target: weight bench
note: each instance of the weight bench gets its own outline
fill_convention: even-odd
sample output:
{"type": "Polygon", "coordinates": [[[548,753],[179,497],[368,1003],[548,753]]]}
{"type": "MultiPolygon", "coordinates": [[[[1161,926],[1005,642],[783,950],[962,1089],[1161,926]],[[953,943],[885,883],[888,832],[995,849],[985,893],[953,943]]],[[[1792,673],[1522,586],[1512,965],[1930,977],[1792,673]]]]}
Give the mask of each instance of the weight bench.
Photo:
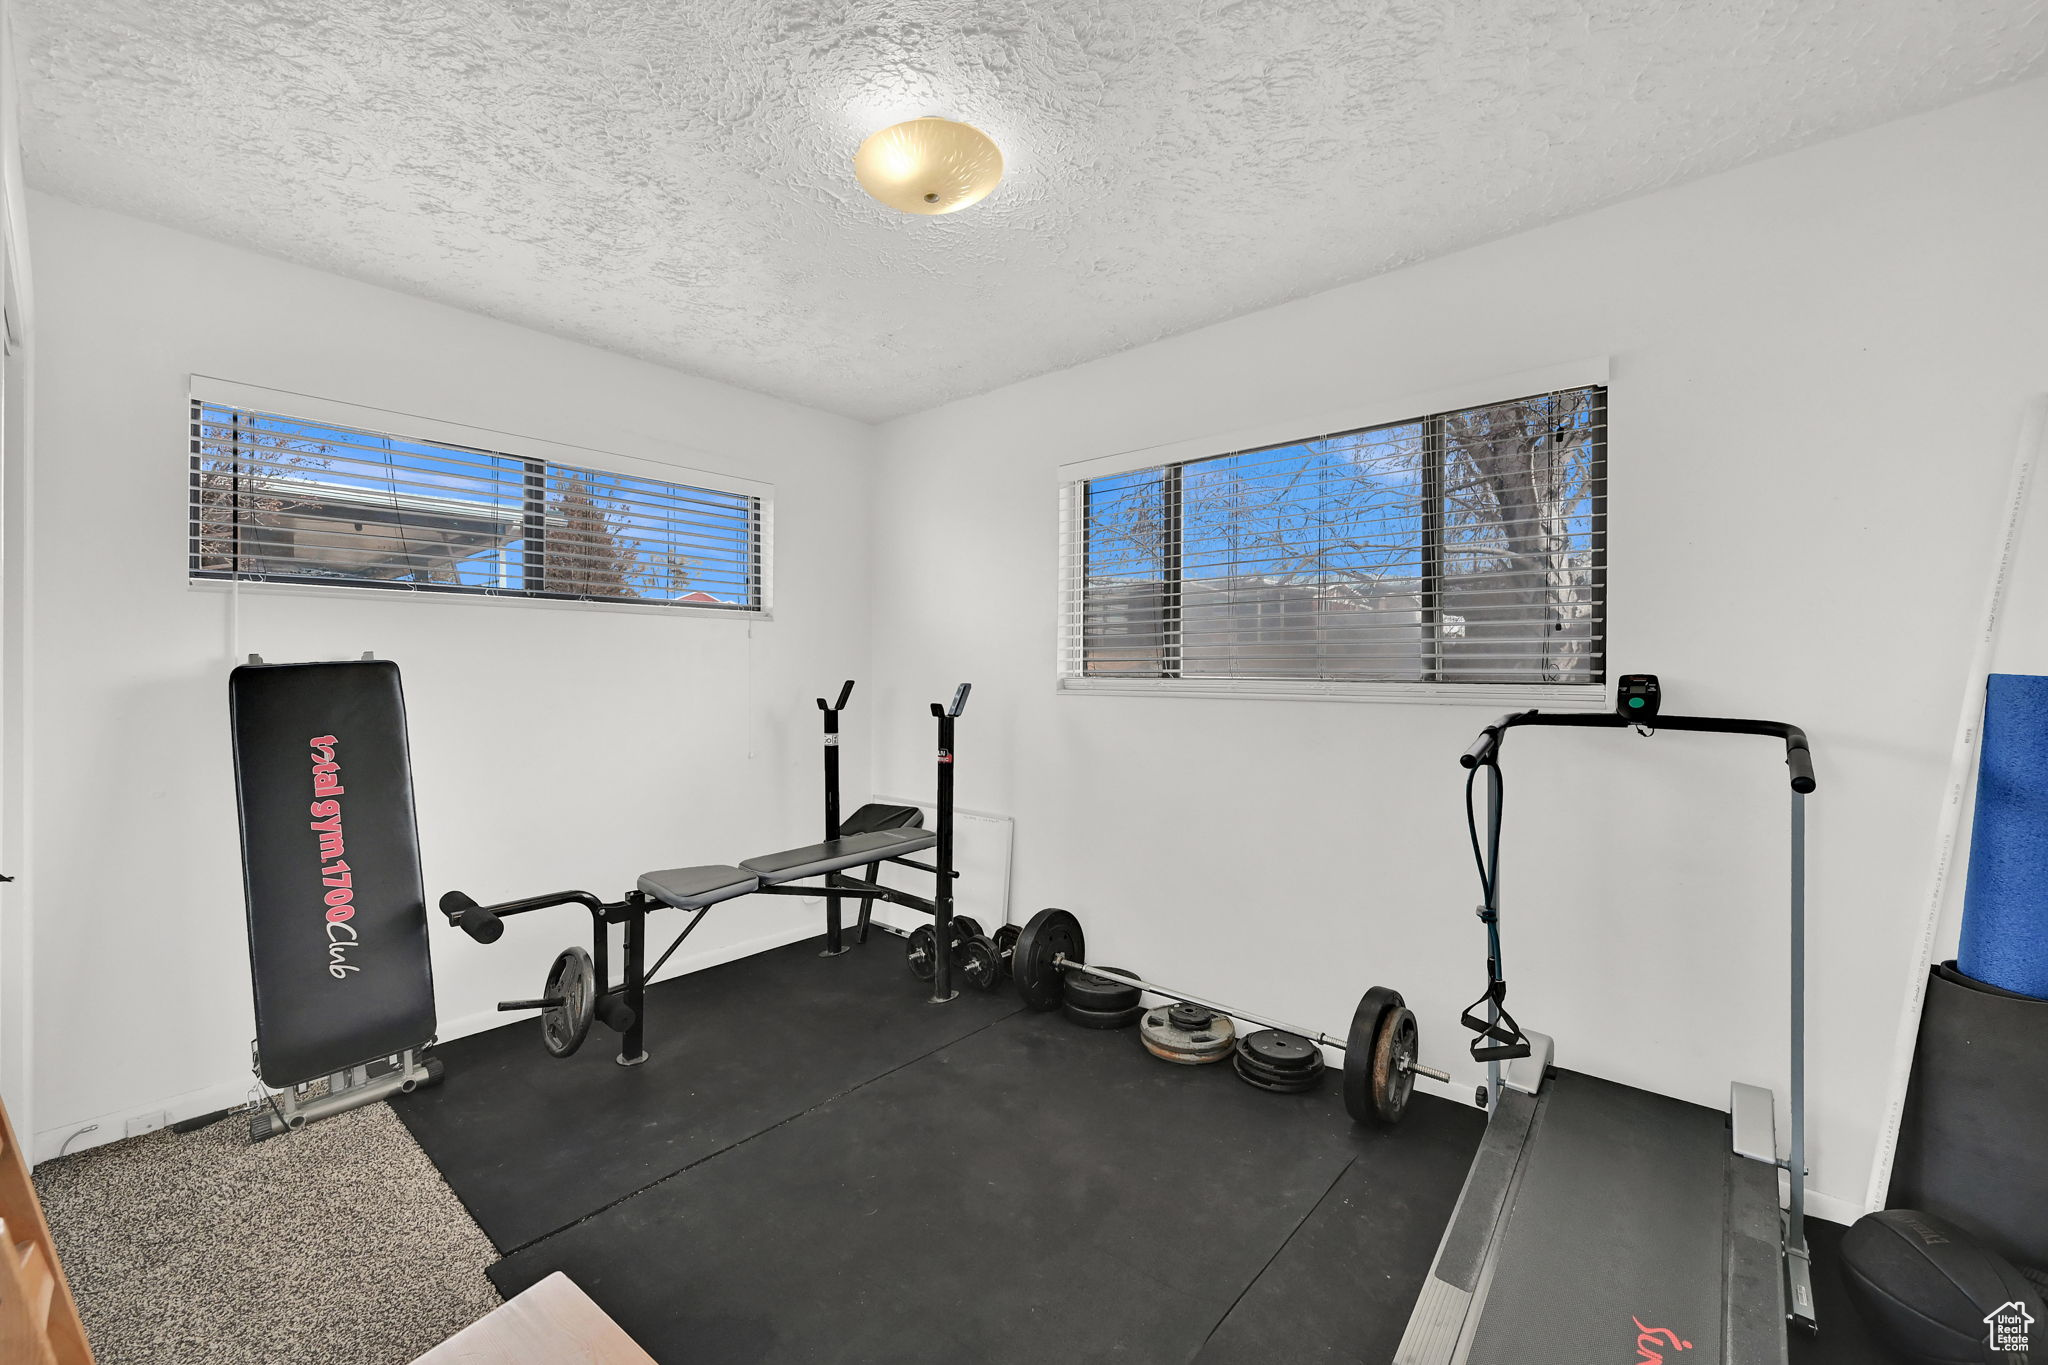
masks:
{"type": "MultiPolygon", "coordinates": [[[[718,865],[671,869],[644,874],[638,881],[638,890],[674,909],[697,909],[782,884],[836,872],[864,864],[873,865],[935,846],[937,834],[917,829],[880,829],[745,860],[737,867],[718,865]]],[[[865,807],[857,815],[876,809],[905,809],[865,807]]]]}
{"type": "Polygon", "coordinates": [[[437,1030],[401,682],[396,664],[378,660],[269,664],[253,656],[230,674],[229,692],[256,1030],[252,1057],[268,1101],[250,1117],[252,1140],[276,1137],[305,1123],[441,1080],[441,1062],[422,1055],[437,1030]]]}
{"type": "MultiPolygon", "coordinates": [[[[540,1009],[543,1043],[551,1054],[564,1058],[579,1049],[595,1020],[622,1034],[619,1065],[644,1063],[645,987],[715,905],[750,895],[822,896],[827,902],[826,944],[821,957],[844,953],[841,901],[859,900],[856,942],[867,941],[874,902],[881,900],[932,915],[934,944],[952,942],[954,724],[964,709],[971,685],[961,683],[949,705],[932,704],[938,730],[936,829],[922,828],[923,812],[914,806],[870,803],[842,821],[839,816],[838,721],[855,684],[847,680],[835,702],[816,701],[824,720],[825,838],[820,842],[727,863],[648,871],[620,900],[608,901],[588,891],[566,891],[487,905],[460,891],[448,891],[438,904],[450,922],[483,944],[498,940],[508,916],[561,905],[580,904],[592,914],[593,950],[571,946],[556,957],[540,998],[501,1002],[500,1011],[540,1009]],[[650,969],[645,964],[647,914],[664,907],[690,912],[692,916],[650,969]],[[928,898],[878,882],[881,867],[891,863],[926,872],[934,877],[934,893],[928,898]],[[608,925],[624,925],[624,974],[617,986],[611,982],[608,925]],[[934,850],[931,863],[909,856],[934,850]],[[854,868],[866,869],[861,877],[844,875],[854,868]]],[[[932,967],[932,1001],[953,999],[950,953],[930,951],[921,958],[932,967]]]]}

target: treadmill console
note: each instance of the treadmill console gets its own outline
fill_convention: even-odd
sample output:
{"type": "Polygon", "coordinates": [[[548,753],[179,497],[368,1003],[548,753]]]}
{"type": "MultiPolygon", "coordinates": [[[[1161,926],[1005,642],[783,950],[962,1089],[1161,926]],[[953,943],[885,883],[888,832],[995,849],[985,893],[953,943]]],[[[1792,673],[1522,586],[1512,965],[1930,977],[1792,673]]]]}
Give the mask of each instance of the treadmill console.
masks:
{"type": "Polygon", "coordinates": [[[1647,674],[1622,675],[1618,682],[1616,698],[1616,712],[1628,721],[1647,724],[1654,720],[1659,710],[1661,692],[1658,677],[1647,674]]]}

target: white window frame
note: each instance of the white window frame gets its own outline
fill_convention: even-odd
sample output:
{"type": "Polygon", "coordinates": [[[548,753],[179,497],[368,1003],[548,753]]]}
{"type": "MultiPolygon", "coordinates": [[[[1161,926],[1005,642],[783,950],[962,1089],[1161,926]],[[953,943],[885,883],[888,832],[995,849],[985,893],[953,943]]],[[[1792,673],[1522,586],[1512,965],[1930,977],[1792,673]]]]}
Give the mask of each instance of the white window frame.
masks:
{"type": "Polygon", "coordinates": [[[192,374],[189,385],[191,400],[288,418],[351,428],[404,440],[433,442],[604,473],[697,487],[756,499],[759,507],[759,605],[756,610],[669,603],[535,597],[516,593],[455,593],[411,592],[338,583],[186,578],[190,591],[331,596],[505,607],[607,611],[747,623],[773,620],[774,550],[774,484],[686,464],[675,456],[701,457],[702,452],[642,439],[643,456],[601,451],[518,434],[192,374]]]}
{"type": "MultiPolygon", "coordinates": [[[[1089,480],[1298,441],[1322,433],[1360,430],[1504,401],[1525,395],[1592,386],[1609,387],[1610,359],[1600,356],[1460,384],[1433,391],[1372,399],[1332,411],[1272,418],[1252,426],[1070,461],[1058,467],[1058,593],[1055,605],[1054,685],[1061,694],[1429,704],[1467,704],[1497,709],[1530,706],[1572,711],[1604,709],[1606,683],[1470,683],[1262,679],[1090,677],[1064,672],[1064,660],[1080,657],[1082,580],[1077,571],[1080,538],[1085,535],[1085,499],[1077,495],[1089,480]]],[[[1611,618],[1603,622],[1603,653],[1611,658],[1615,637],[1611,618]]]]}

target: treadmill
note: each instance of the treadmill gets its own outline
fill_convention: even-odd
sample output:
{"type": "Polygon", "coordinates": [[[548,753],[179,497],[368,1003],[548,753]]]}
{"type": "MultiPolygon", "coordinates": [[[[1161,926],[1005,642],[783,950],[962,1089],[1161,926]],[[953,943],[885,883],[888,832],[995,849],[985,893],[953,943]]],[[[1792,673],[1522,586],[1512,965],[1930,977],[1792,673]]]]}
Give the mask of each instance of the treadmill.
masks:
{"type": "Polygon", "coordinates": [[[1478,912],[1488,934],[1488,988],[1461,1019],[1476,1034],[1471,1055],[1487,1064],[1488,1126],[1396,1355],[1394,1365],[1579,1365],[1593,1361],[1653,1365],[1785,1365],[1788,1322],[1816,1326],[1803,1219],[1804,1148],[1804,798],[1815,786],[1807,740],[1800,728],[1779,722],[1659,715],[1660,687],[1653,675],[1623,677],[1613,713],[1512,713],[1487,726],[1460,761],[1468,769],[1467,814],[1485,899],[1478,912]],[[1508,730],[1528,726],[1690,731],[1772,737],[1782,740],[1791,783],[1790,1158],[1778,1159],[1771,1091],[1736,1082],[1726,1112],[1553,1067],[1551,1038],[1521,1029],[1507,1012],[1498,923],[1498,867],[1503,787],[1497,758],[1508,730]],[[1484,835],[1473,808],[1473,786],[1484,775],[1487,812],[1484,835]],[[1778,1170],[1791,1171],[1789,1209],[1779,1211],[1778,1170]]]}

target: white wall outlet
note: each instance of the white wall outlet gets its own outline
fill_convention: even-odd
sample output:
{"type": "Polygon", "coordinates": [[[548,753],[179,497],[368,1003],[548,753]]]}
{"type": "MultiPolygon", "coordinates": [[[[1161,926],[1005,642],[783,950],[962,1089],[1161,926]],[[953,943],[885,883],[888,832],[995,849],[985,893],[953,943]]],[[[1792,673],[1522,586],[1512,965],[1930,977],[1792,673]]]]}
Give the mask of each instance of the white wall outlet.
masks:
{"type": "Polygon", "coordinates": [[[167,1111],[160,1110],[130,1117],[126,1123],[126,1136],[133,1137],[155,1131],[165,1126],[169,1122],[167,1111]]]}

